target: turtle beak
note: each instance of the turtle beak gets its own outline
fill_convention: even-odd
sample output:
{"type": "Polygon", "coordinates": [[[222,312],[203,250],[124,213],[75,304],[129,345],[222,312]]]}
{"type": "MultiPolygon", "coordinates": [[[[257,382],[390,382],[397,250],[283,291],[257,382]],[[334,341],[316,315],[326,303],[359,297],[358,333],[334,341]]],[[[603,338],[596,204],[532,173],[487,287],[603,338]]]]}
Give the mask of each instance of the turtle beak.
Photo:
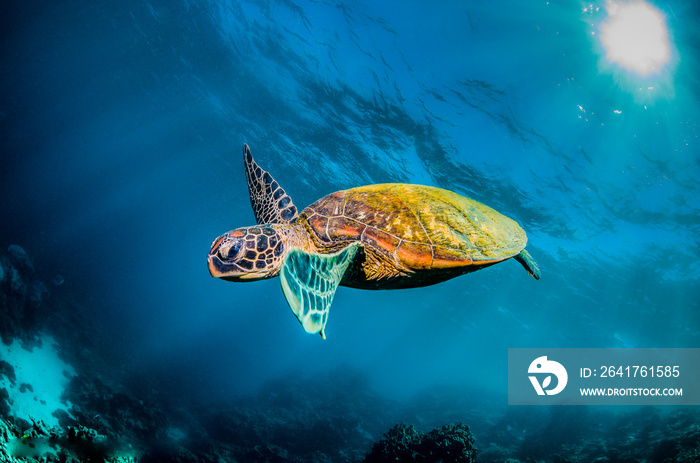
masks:
{"type": "Polygon", "coordinates": [[[218,257],[216,254],[210,253],[207,258],[209,271],[212,277],[219,278],[223,278],[230,270],[227,272],[227,267],[232,267],[234,266],[224,264],[218,257]]]}
{"type": "Polygon", "coordinates": [[[244,270],[234,263],[227,263],[222,261],[218,256],[216,251],[209,253],[207,257],[209,271],[212,277],[223,279],[229,281],[242,281],[263,279],[268,277],[263,272],[244,270]]]}
{"type": "Polygon", "coordinates": [[[240,244],[232,251],[232,242],[238,238],[240,234],[234,231],[225,233],[216,239],[213,243],[207,257],[208,266],[210,274],[215,278],[228,279],[234,280],[242,274],[247,273],[238,265],[236,265],[235,259],[227,259],[223,256],[235,257],[237,253],[236,249],[240,249],[240,244]],[[230,236],[235,233],[235,237],[230,236]]]}
{"type": "Polygon", "coordinates": [[[224,278],[236,275],[242,273],[242,269],[234,263],[230,261],[222,261],[220,254],[220,248],[230,240],[230,234],[226,233],[215,240],[212,244],[211,249],[207,257],[209,271],[212,276],[216,278],[224,278]]]}

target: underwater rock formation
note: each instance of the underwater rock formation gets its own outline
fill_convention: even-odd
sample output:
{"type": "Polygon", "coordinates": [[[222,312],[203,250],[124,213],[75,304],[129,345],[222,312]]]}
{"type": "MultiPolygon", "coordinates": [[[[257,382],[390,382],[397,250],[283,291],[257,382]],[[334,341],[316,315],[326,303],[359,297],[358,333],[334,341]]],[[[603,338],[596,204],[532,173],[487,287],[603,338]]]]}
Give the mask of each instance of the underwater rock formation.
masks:
{"type": "Polygon", "coordinates": [[[8,255],[12,264],[16,268],[24,273],[29,273],[33,274],[35,270],[33,262],[29,255],[21,246],[17,245],[10,245],[8,248],[8,255]]]}
{"type": "Polygon", "coordinates": [[[9,416],[10,412],[10,408],[9,401],[10,400],[9,393],[6,388],[0,388],[0,417],[5,416],[9,416]]]}
{"type": "Polygon", "coordinates": [[[64,430],[58,427],[49,428],[41,421],[34,421],[23,428],[9,421],[0,421],[0,463],[18,463],[30,461],[84,463],[98,462],[103,463],[132,463],[136,461],[130,450],[122,451],[112,442],[92,429],[81,426],[69,427],[64,430]]]}
{"type": "Polygon", "coordinates": [[[28,253],[21,247],[17,245],[10,245],[5,252],[0,251],[0,321],[0,338],[2,342],[9,345],[16,337],[24,341],[31,341],[33,333],[36,327],[37,312],[48,298],[49,292],[45,284],[38,279],[34,264],[28,253]]]}
{"type": "Polygon", "coordinates": [[[460,424],[446,425],[439,429],[433,430],[426,434],[420,432],[410,425],[401,424],[395,426],[388,431],[381,440],[375,443],[371,451],[365,459],[365,463],[414,462],[472,463],[476,461],[477,451],[474,438],[467,425],[460,424]]]}
{"type": "Polygon", "coordinates": [[[49,293],[47,288],[44,283],[38,280],[35,280],[29,285],[28,290],[28,298],[31,305],[35,308],[40,307],[42,303],[46,300],[49,293]]]}

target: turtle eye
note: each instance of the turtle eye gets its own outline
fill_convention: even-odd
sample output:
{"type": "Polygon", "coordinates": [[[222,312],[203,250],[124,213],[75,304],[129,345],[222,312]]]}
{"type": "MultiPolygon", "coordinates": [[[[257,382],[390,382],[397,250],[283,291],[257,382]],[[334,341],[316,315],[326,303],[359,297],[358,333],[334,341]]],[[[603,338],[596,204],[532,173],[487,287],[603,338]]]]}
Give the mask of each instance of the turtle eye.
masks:
{"type": "Polygon", "coordinates": [[[242,244],[240,240],[236,240],[231,247],[228,252],[228,258],[233,260],[236,257],[240,250],[242,246],[242,244]]]}
{"type": "Polygon", "coordinates": [[[229,260],[235,260],[235,259],[242,247],[241,240],[235,240],[224,255],[224,250],[220,248],[220,257],[229,260]]]}

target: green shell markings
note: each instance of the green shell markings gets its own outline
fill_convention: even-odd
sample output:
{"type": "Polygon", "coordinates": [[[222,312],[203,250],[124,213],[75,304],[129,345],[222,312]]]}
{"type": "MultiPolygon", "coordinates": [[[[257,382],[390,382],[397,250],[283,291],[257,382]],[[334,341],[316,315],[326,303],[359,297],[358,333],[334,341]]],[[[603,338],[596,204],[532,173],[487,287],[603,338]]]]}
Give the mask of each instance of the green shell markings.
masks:
{"type": "Polygon", "coordinates": [[[283,292],[294,314],[307,332],[318,333],[325,338],[325,329],[332,300],[339,285],[364,289],[396,289],[428,286],[514,258],[536,279],[540,279],[540,268],[526,249],[527,235],[515,221],[476,201],[440,188],[408,184],[381,184],[364,186],[337,192],[323,197],[299,213],[284,189],[254,161],[248,146],[244,144],[244,159],[251,203],[258,225],[231,230],[213,241],[208,257],[209,270],[212,276],[231,281],[249,281],[280,276],[283,292]]]}

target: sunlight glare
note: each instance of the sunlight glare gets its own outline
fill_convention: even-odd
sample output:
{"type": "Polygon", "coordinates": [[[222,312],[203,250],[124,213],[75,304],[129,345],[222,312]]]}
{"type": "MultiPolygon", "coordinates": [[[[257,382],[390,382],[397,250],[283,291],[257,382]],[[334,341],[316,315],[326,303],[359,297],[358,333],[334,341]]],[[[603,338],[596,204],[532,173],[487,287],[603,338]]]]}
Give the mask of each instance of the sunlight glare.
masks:
{"type": "Polygon", "coordinates": [[[608,14],[608,19],[600,28],[600,39],[605,50],[607,60],[642,76],[658,72],[670,61],[670,45],[669,34],[664,17],[658,9],[643,0],[635,0],[623,2],[612,0],[606,0],[606,7],[608,14]]]}

